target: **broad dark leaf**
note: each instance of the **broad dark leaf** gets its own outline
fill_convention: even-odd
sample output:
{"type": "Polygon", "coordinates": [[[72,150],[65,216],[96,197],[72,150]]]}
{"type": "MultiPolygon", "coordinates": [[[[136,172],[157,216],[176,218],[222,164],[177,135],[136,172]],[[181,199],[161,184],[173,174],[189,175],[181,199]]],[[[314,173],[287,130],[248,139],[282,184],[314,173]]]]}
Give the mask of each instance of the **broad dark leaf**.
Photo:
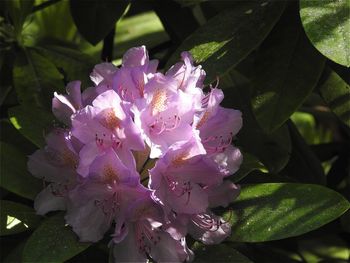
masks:
{"type": "Polygon", "coordinates": [[[20,244],[15,247],[11,249],[11,250],[4,260],[3,263],[8,263],[21,262],[22,260],[22,253],[25,243],[25,241],[22,241],[20,244]]]}
{"type": "Polygon", "coordinates": [[[41,263],[52,262],[50,263],[59,262],[63,262],[71,258],[89,247],[90,243],[82,243],[78,241],[78,238],[71,228],[65,225],[62,212],[45,220],[35,231],[28,240],[24,248],[22,258],[23,262],[32,262],[41,263]]]}
{"type": "Polygon", "coordinates": [[[10,1],[6,1],[6,8],[12,20],[14,27],[17,40],[21,42],[21,36],[20,36],[22,31],[23,25],[27,17],[31,12],[34,4],[34,0],[12,0],[10,1]]]}
{"type": "Polygon", "coordinates": [[[300,16],[306,33],[314,46],[324,55],[335,62],[345,66],[350,67],[350,53],[349,49],[350,37],[350,21],[349,17],[350,11],[350,1],[346,0],[324,0],[320,1],[308,0],[300,0],[300,16]]]}
{"type": "Polygon", "coordinates": [[[95,45],[105,37],[112,29],[117,21],[123,14],[129,2],[128,0],[70,0],[70,7],[72,16],[75,23],[78,29],[82,36],[92,44],[95,45]]]}
{"type": "Polygon", "coordinates": [[[195,255],[194,263],[200,263],[221,262],[244,263],[252,263],[252,261],[235,249],[230,247],[229,245],[223,244],[216,245],[206,246],[198,242],[195,242],[191,249],[194,251],[195,255]]]}
{"type": "Polygon", "coordinates": [[[0,200],[0,232],[1,236],[14,234],[22,232],[34,228],[38,225],[40,221],[40,217],[36,215],[35,210],[32,208],[22,204],[4,200],[0,200]]]}
{"type": "Polygon", "coordinates": [[[26,48],[19,53],[16,59],[13,71],[14,85],[18,98],[22,103],[50,107],[51,103],[51,99],[54,91],[61,92],[64,90],[63,77],[52,62],[31,48],[26,48]]]}
{"type": "Polygon", "coordinates": [[[250,89],[251,87],[249,81],[237,72],[233,71],[220,80],[220,87],[224,88],[225,98],[222,106],[238,109],[242,111],[243,125],[237,136],[237,144],[241,147],[244,152],[250,153],[257,157],[261,162],[265,164],[268,169],[271,173],[276,173],[283,169],[288,162],[291,151],[291,145],[288,128],[284,126],[269,135],[260,127],[252,111],[250,101],[250,89]]]}
{"type": "Polygon", "coordinates": [[[65,76],[66,81],[71,81],[78,80],[82,81],[83,87],[87,87],[90,82],[89,75],[92,71],[96,61],[89,56],[77,50],[65,47],[52,45],[46,45],[37,48],[36,50],[42,55],[49,59],[55,66],[63,71],[65,76]]]}
{"type": "Polygon", "coordinates": [[[154,9],[162,23],[166,31],[169,35],[173,43],[174,43],[178,46],[181,42],[198,28],[198,23],[193,14],[192,10],[183,6],[176,2],[171,0],[164,0],[160,1],[155,1],[151,2],[154,9]],[[178,18],[181,17],[181,19],[178,18]]]}
{"type": "Polygon", "coordinates": [[[305,262],[338,262],[336,263],[348,262],[350,255],[350,250],[348,245],[346,241],[340,237],[335,234],[330,234],[326,233],[328,234],[318,237],[303,239],[298,242],[298,252],[303,256],[301,257],[307,261],[305,262]]]}
{"type": "Polygon", "coordinates": [[[225,74],[243,59],[263,41],[279,18],[284,9],[285,5],[285,1],[255,1],[253,2],[248,1],[237,4],[233,9],[224,11],[211,19],[186,39],[177,50],[169,61],[168,66],[178,59],[181,51],[190,51],[197,63],[201,64],[207,73],[207,81],[212,82],[218,76],[225,74]]]}
{"type": "Polygon", "coordinates": [[[319,88],[320,93],[322,97],[334,113],[350,128],[350,86],[337,74],[333,71],[329,70],[328,72],[329,74],[327,79],[319,88]]]}
{"type": "Polygon", "coordinates": [[[305,100],[315,86],[322,72],[325,60],[309,42],[306,37],[298,20],[297,13],[292,7],[287,9],[283,16],[264,43],[260,46],[255,58],[253,70],[252,83],[255,92],[252,101],[253,109],[258,121],[263,129],[270,133],[282,125],[289,117],[305,100]]]}
{"type": "Polygon", "coordinates": [[[230,175],[230,180],[232,180],[234,182],[238,182],[246,176],[251,172],[265,167],[263,165],[254,155],[248,153],[242,152],[243,157],[243,161],[239,169],[236,173],[231,176],[230,175]]]}
{"type": "MultiPolygon", "coordinates": [[[[82,39],[77,37],[77,29],[73,21],[72,17],[70,13],[70,6],[69,1],[65,0],[64,2],[60,0],[54,4],[47,6],[39,11],[33,14],[33,22],[40,30],[37,31],[35,37],[41,40],[40,43],[45,41],[52,42],[53,40],[58,41],[62,43],[70,43],[73,47],[75,43],[76,44],[80,44],[83,42],[82,39]],[[58,18],[65,18],[63,19],[56,19],[58,18]]],[[[48,0],[36,0],[36,5],[42,4],[48,0]]]]}
{"type": "Polygon", "coordinates": [[[292,144],[292,150],[290,159],[287,165],[280,173],[295,179],[299,182],[307,183],[326,184],[326,177],[324,173],[322,165],[320,161],[307,144],[295,126],[292,122],[288,122],[289,133],[290,133],[292,144]]]}
{"type": "Polygon", "coordinates": [[[7,190],[16,194],[23,197],[33,200],[38,193],[43,189],[42,181],[35,178],[27,172],[27,159],[25,155],[20,151],[13,146],[3,142],[0,142],[0,153],[1,177],[0,186],[7,190]]]}
{"type": "Polygon", "coordinates": [[[229,211],[224,214],[224,217],[232,223],[232,234],[229,240],[240,242],[259,242],[282,239],[300,235],[309,232],[322,226],[338,218],[350,208],[349,202],[341,195],[334,191],[319,185],[286,183],[268,183],[262,184],[241,185],[242,188],[241,193],[237,200],[230,206],[229,211]]]}
{"type": "Polygon", "coordinates": [[[0,141],[4,142],[9,143],[19,149],[25,154],[29,154],[33,153],[36,149],[37,147],[33,144],[20,133],[13,125],[8,119],[2,119],[0,122],[1,131],[0,136],[0,141]]]}
{"type": "Polygon", "coordinates": [[[54,116],[49,112],[43,109],[38,108],[34,107],[22,106],[15,106],[17,107],[10,108],[8,112],[9,116],[11,122],[14,126],[20,133],[34,144],[39,147],[43,147],[45,144],[45,135],[54,125],[54,116]]]}

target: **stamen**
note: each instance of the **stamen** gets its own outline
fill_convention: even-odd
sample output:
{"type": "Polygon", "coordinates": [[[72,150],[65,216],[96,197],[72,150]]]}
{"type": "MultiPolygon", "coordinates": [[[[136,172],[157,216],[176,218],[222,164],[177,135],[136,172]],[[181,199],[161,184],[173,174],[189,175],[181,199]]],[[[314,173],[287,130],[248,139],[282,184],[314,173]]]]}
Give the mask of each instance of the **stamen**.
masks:
{"type": "Polygon", "coordinates": [[[104,121],[106,123],[104,123],[106,127],[112,130],[117,129],[115,128],[120,128],[120,125],[121,121],[116,115],[114,109],[111,109],[106,112],[106,113],[104,121]]]}
{"type": "Polygon", "coordinates": [[[203,125],[209,118],[211,114],[212,113],[208,110],[206,110],[202,116],[199,122],[198,123],[197,122],[196,129],[200,129],[203,125]]]}
{"type": "Polygon", "coordinates": [[[185,151],[181,153],[176,156],[175,157],[172,161],[172,165],[176,167],[177,167],[181,166],[185,164],[189,158],[190,153],[189,151],[185,151]]]}
{"type": "Polygon", "coordinates": [[[150,105],[152,113],[152,115],[154,115],[165,110],[166,108],[167,94],[165,90],[157,89],[154,94],[151,101],[150,105]]]}
{"type": "Polygon", "coordinates": [[[107,218],[108,216],[108,222],[112,222],[113,219],[118,211],[119,211],[121,203],[120,196],[119,192],[114,192],[112,196],[109,198],[101,200],[95,200],[94,202],[95,206],[101,208],[102,212],[104,213],[107,218]]]}
{"type": "Polygon", "coordinates": [[[103,171],[104,180],[107,182],[119,183],[119,177],[117,171],[109,164],[108,164],[104,166],[103,171]]]}

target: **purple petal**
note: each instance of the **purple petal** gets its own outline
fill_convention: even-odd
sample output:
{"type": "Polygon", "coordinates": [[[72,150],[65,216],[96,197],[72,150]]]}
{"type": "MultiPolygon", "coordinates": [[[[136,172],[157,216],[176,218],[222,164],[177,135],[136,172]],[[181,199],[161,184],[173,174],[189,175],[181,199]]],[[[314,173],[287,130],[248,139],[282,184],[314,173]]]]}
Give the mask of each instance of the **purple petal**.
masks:
{"type": "Polygon", "coordinates": [[[39,215],[44,215],[49,212],[51,211],[64,210],[66,209],[66,201],[64,197],[55,195],[53,194],[50,186],[48,186],[37,195],[34,201],[34,208],[39,215]]]}

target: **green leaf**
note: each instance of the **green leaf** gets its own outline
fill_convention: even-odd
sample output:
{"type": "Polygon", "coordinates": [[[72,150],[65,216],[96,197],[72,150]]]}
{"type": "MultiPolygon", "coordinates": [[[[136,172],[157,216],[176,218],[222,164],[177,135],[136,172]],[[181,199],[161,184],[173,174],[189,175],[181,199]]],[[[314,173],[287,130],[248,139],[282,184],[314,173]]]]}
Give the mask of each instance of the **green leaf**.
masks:
{"type": "Polygon", "coordinates": [[[252,263],[252,261],[235,249],[231,248],[229,245],[223,244],[216,245],[206,246],[198,242],[195,242],[191,249],[194,251],[195,255],[194,263],[224,262],[241,263],[252,263]]]}
{"type": "Polygon", "coordinates": [[[34,262],[38,263],[42,262],[44,263],[48,262],[52,263],[57,262],[64,262],[88,248],[91,244],[87,243],[82,243],[78,241],[78,238],[74,232],[67,226],[65,226],[65,222],[63,218],[63,213],[58,214],[45,220],[35,231],[28,240],[24,248],[23,254],[22,258],[24,262],[34,262]]]}
{"type": "Polygon", "coordinates": [[[263,169],[264,167],[264,165],[253,155],[248,153],[242,152],[243,157],[243,161],[239,169],[236,173],[231,176],[230,175],[230,180],[232,180],[234,182],[238,182],[245,177],[251,172],[255,170],[263,169]]]}
{"type": "Polygon", "coordinates": [[[50,60],[55,66],[63,71],[65,76],[66,81],[71,81],[78,80],[82,81],[82,85],[87,87],[91,82],[88,75],[92,72],[95,63],[97,62],[89,56],[77,50],[65,47],[52,45],[46,45],[36,48],[38,53],[50,60]]]}
{"type": "Polygon", "coordinates": [[[8,119],[2,119],[0,122],[1,131],[0,136],[0,141],[9,143],[10,144],[15,146],[25,154],[29,154],[33,153],[36,149],[37,147],[33,144],[20,133],[13,125],[8,119]]]}
{"type": "Polygon", "coordinates": [[[35,178],[27,172],[27,159],[25,155],[20,151],[13,146],[3,142],[0,142],[0,147],[1,149],[0,154],[1,176],[0,186],[7,190],[16,194],[23,197],[33,200],[38,193],[43,189],[42,182],[38,179],[35,178]]]}
{"type": "MultiPolygon", "coordinates": [[[[50,40],[58,40],[63,42],[67,42],[71,44],[77,44],[82,40],[79,38],[77,38],[77,29],[73,21],[72,17],[70,13],[70,8],[69,1],[59,1],[54,4],[49,6],[33,14],[33,23],[37,26],[32,30],[36,30],[33,33],[37,39],[50,40]],[[57,18],[64,18],[65,19],[59,19],[57,18]]],[[[46,0],[36,0],[36,6],[48,1],[46,0]]]]}
{"type": "Polygon", "coordinates": [[[343,262],[347,262],[350,257],[350,250],[348,244],[342,239],[336,235],[328,234],[327,235],[315,238],[305,239],[298,242],[298,251],[306,262],[343,262]]]}
{"type": "Polygon", "coordinates": [[[194,15],[194,14],[190,8],[184,7],[174,1],[168,1],[153,1],[152,6],[162,23],[166,31],[170,37],[173,44],[177,46],[187,37],[195,31],[198,27],[198,23],[194,15]],[[181,19],[178,18],[181,17],[181,19]]]}
{"type": "Polygon", "coordinates": [[[0,217],[0,235],[2,236],[14,234],[22,232],[34,228],[38,225],[40,221],[40,217],[36,215],[35,210],[32,208],[22,204],[4,200],[0,200],[0,212],[1,210],[0,217]]]}
{"type": "Polygon", "coordinates": [[[22,135],[28,139],[34,144],[40,148],[45,147],[45,141],[44,137],[46,132],[54,125],[54,117],[52,113],[39,108],[26,106],[15,106],[17,107],[10,108],[8,112],[10,120],[13,125],[22,135]]]}
{"type": "Polygon", "coordinates": [[[6,1],[6,7],[8,11],[14,26],[15,34],[19,43],[23,42],[22,41],[20,37],[21,37],[21,35],[24,23],[27,17],[31,12],[34,4],[34,0],[13,0],[9,1],[10,0],[6,1]]]}
{"type": "Polygon", "coordinates": [[[165,31],[161,22],[157,16],[154,11],[149,11],[129,17],[130,16],[124,17],[118,22],[117,31],[117,35],[114,40],[115,43],[114,50],[115,57],[121,58],[126,51],[130,48],[137,46],[145,45],[149,49],[169,40],[169,37],[165,31]]]}
{"type": "Polygon", "coordinates": [[[14,249],[13,246],[11,250],[4,260],[3,263],[8,263],[21,262],[22,260],[22,253],[25,243],[25,241],[21,241],[14,249]]]}
{"type": "Polygon", "coordinates": [[[252,82],[255,93],[252,100],[253,109],[259,123],[263,129],[270,133],[282,125],[289,117],[305,100],[316,85],[324,67],[324,60],[308,41],[302,30],[296,14],[293,10],[287,9],[282,18],[265,41],[259,48],[254,62],[252,82]]]}
{"type": "Polygon", "coordinates": [[[190,51],[197,63],[201,64],[207,73],[207,81],[212,82],[217,76],[221,76],[230,70],[242,60],[262,42],[271,30],[279,18],[285,6],[285,1],[256,1],[252,2],[241,2],[235,6],[235,8],[224,11],[211,19],[204,25],[187,38],[177,50],[170,60],[168,66],[179,58],[181,51],[190,51]]]}
{"type": "Polygon", "coordinates": [[[57,69],[54,64],[31,48],[26,48],[21,52],[19,53],[16,59],[13,72],[14,78],[14,85],[20,102],[26,104],[50,107],[52,96],[54,91],[60,92],[64,92],[63,77],[57,69]]]}
{"type": "Polygon", "coordinates": [[[320,86],[319,90],[322,97],[334,113],[350,128],[350,86],[337,74],[333,71],[329,71],[329,75],[326,81],[320,86]]]}
{"type": "Polygon", "coordinates": [[[237,200],[231,205],[229,211],[224,214],[224,218],[232,223],[232,234],[230,238],[231,241],[246,242],[259,242],[282,239],[300,235],[309,232],[322,226],[338,218],[350,208],[350,204],[343,196],[332,190],[318,185],[286,183],[267,183],[263,184],[241,185],[241,193],[237,200]]]}
{"type": "Polygon", "coordinates": [[[286,166],[281,172],[281,174],[288,176],[297,180],[298,182],[309,183],[326,184],[326,177],[324,173],[322,165],[320,161],[311,149],[307,144],[292,122],[288,122],[289,133],[291,137],[292,145],[292,150],[289,162],[286,166]]]}
{"type": "Polygon", "coordinates": [[[308,37],[316,48],[324,55],[335,62],[345,66],[350,67],[350,51],[349,47],[350,39],[350,0],[321,0],[317,1],[313,0],[300,0],[300,14],[304,29],[308,37]]]}
{"type": "Polygon", "coordinates": [[[345,232],[350,233],[350,211],[347,211],[341,218],[341,224],[342,228],[345,232]]]}
{"type": "Polygon", "coordinates": [[[222,106],[242,110],[243,121],[243,125],[237,136],[237,142],[235,142],[243,151],[254,155],[265,165],[271,173],[276,173],[283,169],[288,162],[291,150],[291,145],[288,127],[283,126],[271,134],[267,134],[259,125],[252,111],[250,101],[250,92],[251,87],[249,81],[243,76],[236,71],[232,71],[220,80],[220,86],[224,89],[225,97],[222,106]]]}
{"type": "Polygon", "coordinates": [[[123,14],[129,2],[130,1],[124,0],[70,0],[70,4],[71,12],[73,19],[78,29],[82,36],[92,44],[95,45],[105,37],[112,29],[117,21],[123,14]]]}

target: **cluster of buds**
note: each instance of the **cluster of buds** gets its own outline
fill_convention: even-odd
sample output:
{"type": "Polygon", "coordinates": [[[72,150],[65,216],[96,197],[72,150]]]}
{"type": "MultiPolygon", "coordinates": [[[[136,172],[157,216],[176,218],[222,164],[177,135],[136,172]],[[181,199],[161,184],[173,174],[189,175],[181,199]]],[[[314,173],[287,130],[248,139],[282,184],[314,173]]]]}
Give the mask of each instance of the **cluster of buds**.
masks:
{"type": "Polygon", "coordinates": [[[33,175],[46,181],[48,185],[36,197],[34,206],[38,214],[43,215],[50,211],[66,210],[65,219],[82,242],[96,242],[102,239],[107,231],[113,231],[110,244],[115,262],[147,262],[149,257],[158,262],[178,262],[191,261],[194,255],[185,243],[187,234],[207,245],[219,243],[230,235],[230,224],[212,212],[210,208],[227,206],[239,195],[239,187],[225,178],[237,171],[242,161],[242,156],[238,148],[232,146],[232,140],[242,126],[241,112],[219,106],[224,96],[221,90],[210,86],[206,92],[203,86],[205,71],[199,66],[194,66],[192,56],[187,52],[182,52],[182,61],[174,65],[164,74],[157,71],[158,61],[149,59],[146,49],[142,46],[133,48],[127,51],[119,68],[110,63],[97,64],[90,76],[95,85],[81,92],[80,81],[69,82],[66,95],[55,93],[52,103],[53,114],[65,125],[53,129],[46,137],[46,148],[38,150],[29,157],[28,168],[33,175]]]}

